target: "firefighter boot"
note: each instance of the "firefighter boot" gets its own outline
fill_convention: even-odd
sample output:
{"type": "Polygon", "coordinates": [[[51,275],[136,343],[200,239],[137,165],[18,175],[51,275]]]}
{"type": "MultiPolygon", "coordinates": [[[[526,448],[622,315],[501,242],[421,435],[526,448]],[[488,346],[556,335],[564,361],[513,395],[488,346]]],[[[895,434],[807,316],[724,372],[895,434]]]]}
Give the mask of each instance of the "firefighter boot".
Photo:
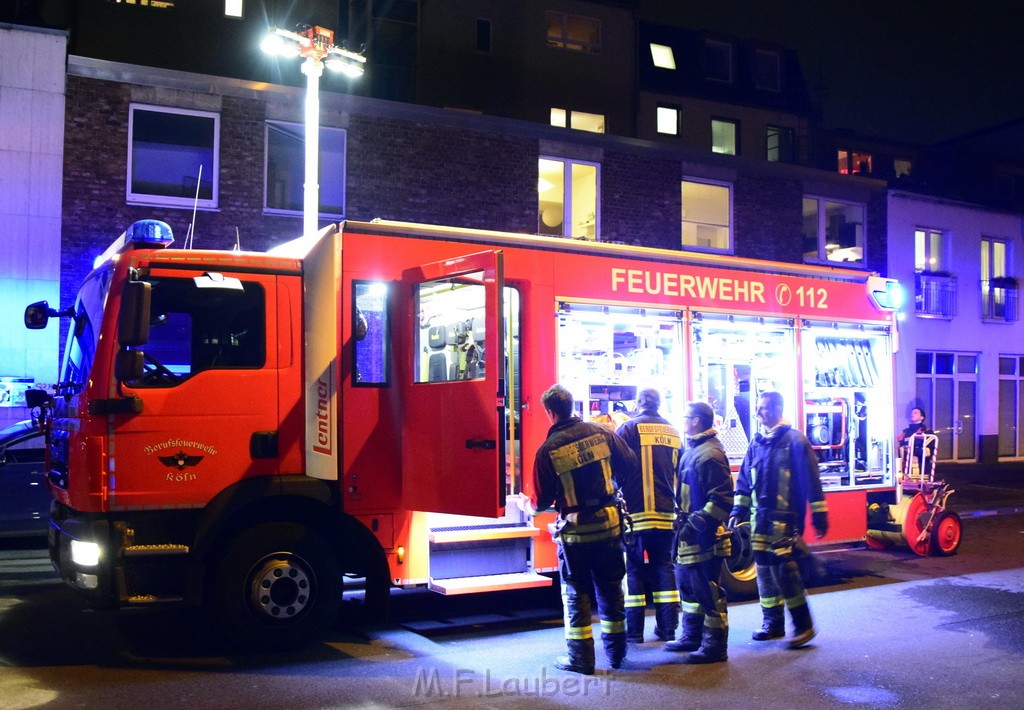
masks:
{"type": "Polygon", "coordinates": [[[671,641],[665,644],[664,649],[668,651],[679,652],[690,652],[697,651],[701,645],[702,634],[704,622],[704,618],[703,614],[684,613],[682,617],[682,632],[679,640],[671,641]]]}
{"type": "Polygon", "coordinates": [[[691,664],[704,664],[722,662],[728,660],[727,651],[728,627],[720,628],[704,627],[700,648],[687,656],[687,662],[691,664]]]}
{"type": "Polygon", "coordinates": [[[572,639],[567,641],[568,647],[568,654],[557,657],[554,662],[555,667],[561,670],[569,671],[586,675],[593,675],[595,668],[595,656],[593,639],[578,640],[572,639]]]}
{"type": "Polygon", "coordinates": [[[605,652],[611,668],[616,669],[621,667],[626,657],[627,647],[626,634],[623,632],[604,632],[602,635],[605,652]]]}
{"type": "Polygon", "coordinates": [[[762,606],[763,618],[763,625],[761,629],[753,632],[752,639],[756,641],[764,641],[782,638],[785,634],[784,627],[784,607],[782,606],[767,608],[762,606]]]}
{"type": "Polygon", "coordinates": [[[793,636],[789,639],[788,644],[790,648],[801,648],[810,642],[816,635],[808,605],[804,603],[789,609],[795,629],[793,636]]]}

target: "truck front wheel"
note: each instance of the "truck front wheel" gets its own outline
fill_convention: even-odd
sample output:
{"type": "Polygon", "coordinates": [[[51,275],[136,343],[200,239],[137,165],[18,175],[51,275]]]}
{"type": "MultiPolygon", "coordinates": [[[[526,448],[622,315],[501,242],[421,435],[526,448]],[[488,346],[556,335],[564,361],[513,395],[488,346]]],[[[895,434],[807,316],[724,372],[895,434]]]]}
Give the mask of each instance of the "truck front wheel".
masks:
{"type": "Polygon", "coordinates": [[[311,641],[332,624],[339,610],[342,596],[342,574],[337,556],[321,536],[308,528],[290,522],[261,525],[241,532],[228,546],[215,572],[211,601],[216,620],[231,638],[251,648],[270,650],[292,648],[311,641]]]}

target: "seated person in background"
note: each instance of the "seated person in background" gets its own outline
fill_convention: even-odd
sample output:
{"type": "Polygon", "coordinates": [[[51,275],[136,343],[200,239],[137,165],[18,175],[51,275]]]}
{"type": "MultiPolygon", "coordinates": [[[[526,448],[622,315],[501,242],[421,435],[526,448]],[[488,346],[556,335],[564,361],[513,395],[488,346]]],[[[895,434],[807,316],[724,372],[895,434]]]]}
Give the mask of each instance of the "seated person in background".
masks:
{"type": "Polygon", "coordinates": [[[934,435],[933,430],[926,425],[924,410],[919,407],[914,407],[909,413],[910,424],[898,435],[897,440],[903,467],[903,475],[909,475],[911,471],[911,456],[916,459],[921,476],[927,478],[931,476],[935,451],[934,440],[925,445],[923,436],[915,439],[912,452],[907,451],[911,438],[916,434],[934,435]],[[924,455],[927,449],[927,456],[924,455]]]}

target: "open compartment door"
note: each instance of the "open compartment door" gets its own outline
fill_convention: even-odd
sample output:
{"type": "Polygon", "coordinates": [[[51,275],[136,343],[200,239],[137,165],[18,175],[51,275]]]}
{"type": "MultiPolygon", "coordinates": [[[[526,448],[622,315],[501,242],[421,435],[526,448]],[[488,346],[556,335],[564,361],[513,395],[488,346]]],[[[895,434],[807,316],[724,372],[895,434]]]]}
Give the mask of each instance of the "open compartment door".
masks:
{"type": "Polygon", "coordinates": [[[488,517],[497,517],[505,503],[505,442],[500,424],[505,408],[502,301],[503,276],[501,251],[487,251],[421,266],[404,272],[403,279],[409,312],[405,321],[409,348],[400,370],[403,411],[402,466],[404,506],[416,510],[488,517]]]}

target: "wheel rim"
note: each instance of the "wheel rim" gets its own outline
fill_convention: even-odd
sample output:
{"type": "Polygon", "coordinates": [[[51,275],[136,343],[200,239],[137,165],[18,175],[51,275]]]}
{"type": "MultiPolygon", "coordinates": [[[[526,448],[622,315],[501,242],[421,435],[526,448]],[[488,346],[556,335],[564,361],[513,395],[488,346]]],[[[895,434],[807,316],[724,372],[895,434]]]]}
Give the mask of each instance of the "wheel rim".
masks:
{"type": "Polygon", "coordinates": [[[307,610],[312,603],[314,589],[313,580],[307,566],[300,559],[287,555],[277,554],[266,557],[255,566],[248,589],[251,608],[260,616],[268,620],[293,620],[307,610]]]}
{"type": "Polygon", "coordinates": [[[961,528],[959,519],[956,516],[948,514],[943,514],[936,523],[933,533],[937,549],[942,553],[947,554],[958,548],[961,538],[961,528]]]}

